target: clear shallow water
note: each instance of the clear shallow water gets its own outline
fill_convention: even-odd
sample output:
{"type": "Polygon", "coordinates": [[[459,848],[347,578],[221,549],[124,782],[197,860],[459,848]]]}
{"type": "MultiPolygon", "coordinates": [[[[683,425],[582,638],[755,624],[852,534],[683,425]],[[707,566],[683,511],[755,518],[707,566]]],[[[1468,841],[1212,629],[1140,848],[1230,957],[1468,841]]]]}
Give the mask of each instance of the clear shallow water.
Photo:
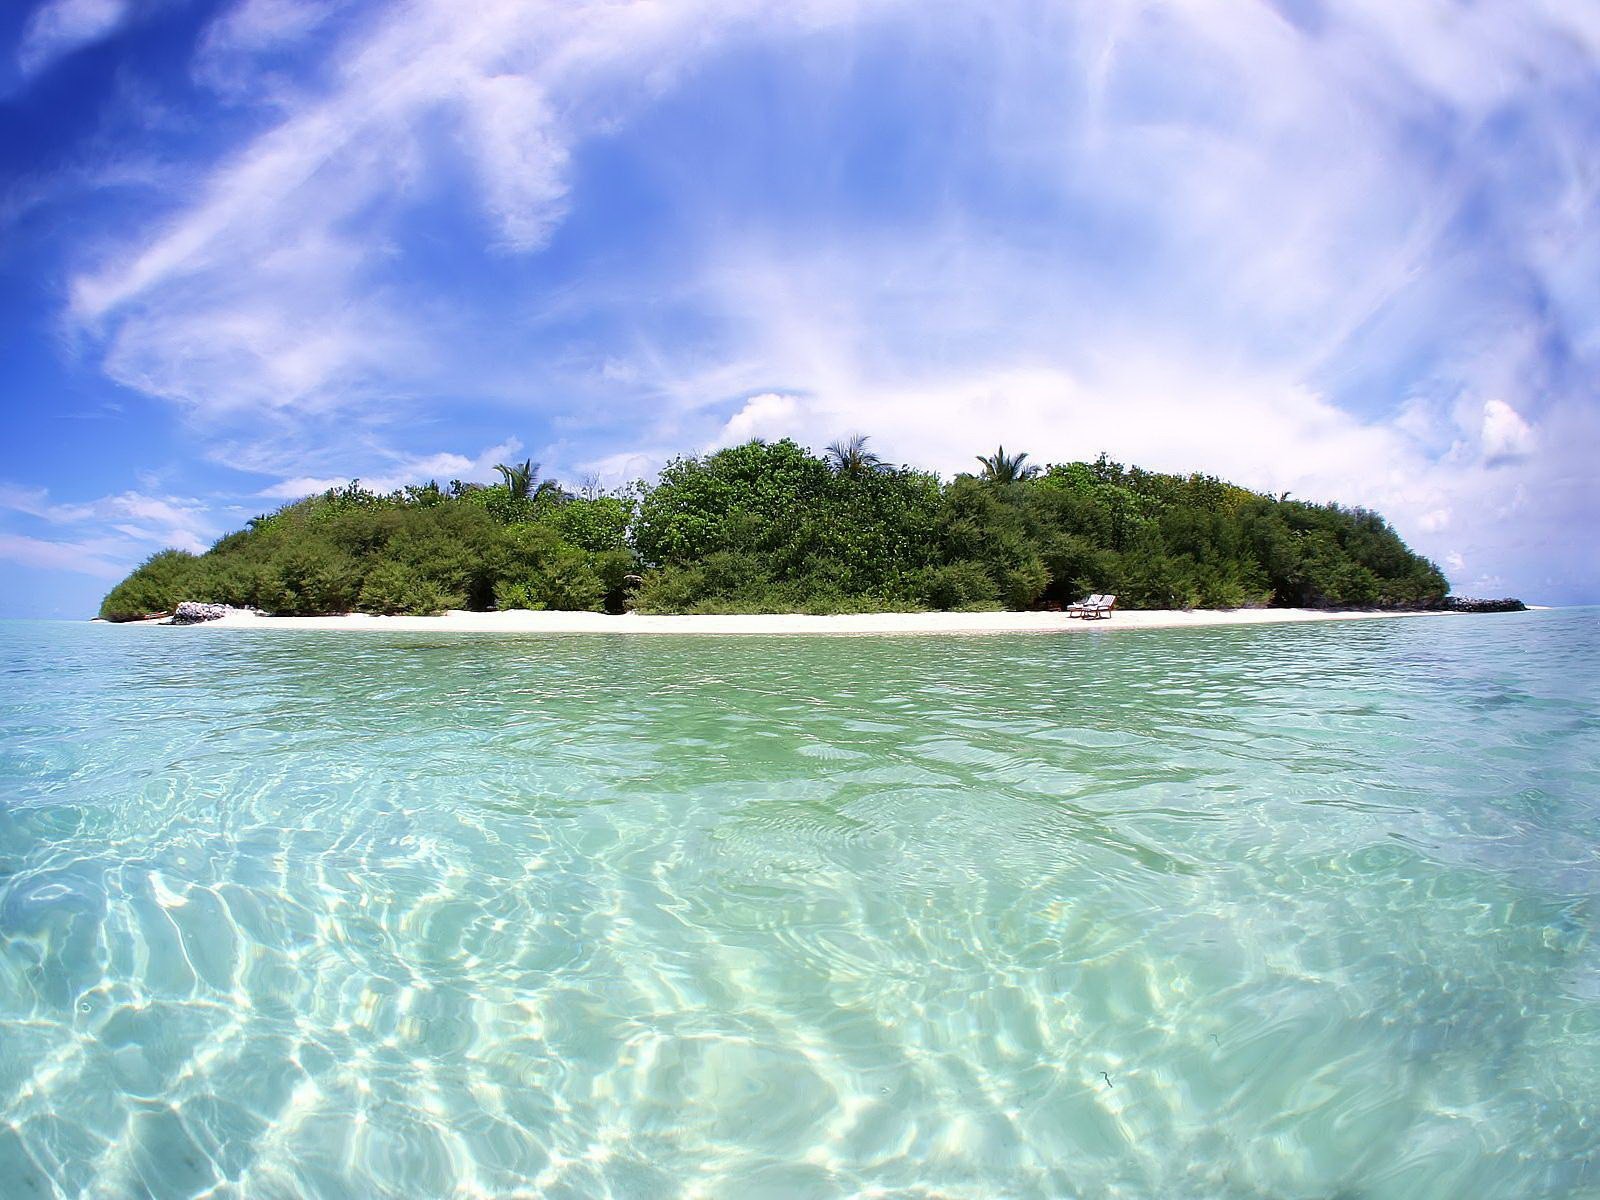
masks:
{"type": "Polygon", "coordinates": [[[977,638],[743,639],[302,634],[11,624],[0,633],[0,1194],[13,1196],[1264,1197],[1351,1198],[1600,1196],[1600,612],[1575,612],[1232,630],[977,638]]]}

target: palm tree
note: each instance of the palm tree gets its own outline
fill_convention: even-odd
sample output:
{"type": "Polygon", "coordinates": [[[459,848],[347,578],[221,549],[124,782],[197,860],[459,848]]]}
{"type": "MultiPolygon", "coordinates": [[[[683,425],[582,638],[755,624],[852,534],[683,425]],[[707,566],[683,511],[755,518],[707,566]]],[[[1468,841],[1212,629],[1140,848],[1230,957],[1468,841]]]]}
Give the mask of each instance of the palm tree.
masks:
{"type": "Polygon", "coordinates": [[[497,464],[494,469],[502,476],[504,483],[513,499],[523,499],[528,497],[534,480],[537,476],[540,465],[529,459],[518,465],[497,464]]]}
{"type": "Polygon", "coordinates": [[[1022,452],[1008,456],[1001,445],[993,456],[977,456],[977,460],[983,465],[982,478],[995,482],[1004,483],[1017,482],[1033,478],[1039,474],[1040,468],[1035,465],[1024,465],[1029,454],[1022,452]]]}
{"type": "Polygon", "coordinates": [[[559,504],[564,503],[573,497],[562,488],[557,480],[551,479],[539,480],[532,492],[532,499],[536,502],[548,498],[559,504]]]}
{"type": "Polygon", "coordinates": [[[867,448],[869,435],[856,434],[828,446],[825,457],[830,466],[836,474],[849,478],[859,478],[884,471],[888,467],[879,456],[867,448]]]}
{"type": "Polygon", "coordinates": [[[497,464],[494,469],[501,475],[512,499],[530,499],[537,501],[549,497],[561,502],[566,495],[557,481],[552,479],[538,480],[540,465],[529,459],[520,464],[497,464]]]}

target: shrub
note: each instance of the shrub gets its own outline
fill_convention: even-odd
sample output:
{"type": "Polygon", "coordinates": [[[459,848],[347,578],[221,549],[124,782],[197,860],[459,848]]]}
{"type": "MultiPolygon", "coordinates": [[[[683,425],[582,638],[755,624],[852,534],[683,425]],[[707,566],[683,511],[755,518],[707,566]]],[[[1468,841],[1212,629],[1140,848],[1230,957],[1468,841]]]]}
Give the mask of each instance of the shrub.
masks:
{"type": "Polygon", "coordinates": [[[504,484],[484,487],[476,487],[463,491],[462,498],[467,505],[475,507],[486,513],[500,524],[507,525],[534,521],[539,515],[541,502],[527,496],[515,496],[504,484]]]}
{"type": "Polygon", "coordinates": [[[602,496],[591,499],[573,499],[556,509],[552,518],[553,527],[566,542],[592,553],[603,553],[625,549],[628,529],[634,510],[633,501],[613,496],[602,496]]]}
{"type": "Polygon", "coordinates": [[[503,577],[496,585],[496,606],[503,609],[520,608],[571,611],[595,611],[600,609],[608,591],[590,556],[575,547],[562,545],[540,559],[520,578],[503,577]]]}
{"type": "Polygon", "coordinates": [[[358,607],[364,612],[386,615],[433,615],[464,606],[465,598],[461,593],[447,592],[434,580],[405,564],[392,560],[383,560],[372,566],[367,573],[359,594],[358,607]]]}
{"type": "Polygon", "coordinates": [[[644,571],[635,599],[643,611],[859,611],[919,605],[946,608],[1069,603],[1092,591],[1115,592],[1126,607],[1282,605],[1436,605],[1448,588],[1437,567],[1413,553],[1378,514],[1254,494],[1208,476],[1148,473],[1107,459],[1049,466],[1040,476],[997,485],[965,474],[945,484],[932,474],[882,464],[848,470],[785,440],[755,442],[669,463],[654,488],[574,498],[552,485],[533,486],[532,470],[506,471],[518,488],[460,483],[377,494],[355,483],[285,505],[225,537],[203,556],[168,550],[144,562],[106,595],[101,614],[119,621],[170,609],[183,599],[257,605],[270,612],[433,611],[446,607],[522,606],[622,610],[634,571],[644,571]]]}
{"type": "Polygon", "coordinates": [[[705,592],[710,596],[733,597],[768,590],[769,580],[756,556],[745,552],[722,550],[708,554],[700,564],[705,592]]]}
{"type": "Polygon", "coordinates": [[[197,559],[187,598],[204,602],[224,604],[239,607],[251,607],[259,605],[262,588],[262,565],[247,555],[239,554],[216,556],[208,554],[197,559]]]}
{"type": "Polygon", "coordinates": [[[496,609],[500,611],[525,610],[542,610],[545,606],[530,580],[512,581],[503,579],[496,585],[495,596],[496,609]]]}
{"type": "Polygon", "coordinates": [[[965,561],[925,569],[919,577],[916,586],[916,598],[932,609],[951,610],[995,606],[997,599],[997,589],[985,566],[975,561],[965,561]]]}
{"type": "Polygon", "coordinates": [[[634,597],[635,610],[647,613],[687,613],[706,592],[704,573],[700,568],[669,565],[645,571],[634,597]]]}
{"type": "Polygon", "coordinates": [[[1009,570],[1005,579],[1004,598],[1008,607],[1015,609],[1026,609],[1035,604],[1044,593],[1050,582],[1050,575],[1039,556],[1032,556],[1020,565],[1009,570]]]}
{"type": "Polygon", "coordinates": [[[268,565],[262,581],[261,607],[274,615],[322,615],[348,612],[354,607],[360,591],[361,575],[357,562],[325,541],[308,537],[286,543],[274,556],[268,565]]]}
{"type": "Polygon", "coordinates": [[[747,550],[770,555],[792,545],[795,529],[827,488],[831,477],[826,464],[787,438],[773,443],[755,441],[718,451],[703,458],[674,459],[661,473],[658,484],[642,500],[635,535],[636,550],[647,565],[683,565],[720,550],[747,550]]]}
{"type": "Polygon", "coordinates": [[[148,558],[106,596],[98,614],[105,620],[118,622],[138,619],[152,614],[171,611],[179,602],[190,598],[191,583],[197,572],[198,557],[185,551],[164,550],[148,558]]]}
{"type": "Polygon", "coordinates": [[[572,547],[564,547],[546,561],[533,577],[546,608],[567,611],[591,611],[600,609],[606,589],[586,553],[572,547]]]}

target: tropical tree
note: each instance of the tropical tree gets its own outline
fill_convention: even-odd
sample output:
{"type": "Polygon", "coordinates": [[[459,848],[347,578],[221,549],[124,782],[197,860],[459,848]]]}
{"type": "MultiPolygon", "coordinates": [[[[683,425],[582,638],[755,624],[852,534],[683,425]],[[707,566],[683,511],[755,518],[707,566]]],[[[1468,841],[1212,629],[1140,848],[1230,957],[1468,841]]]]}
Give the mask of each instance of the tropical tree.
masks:
{"type": "Polygon", "coordinates": [[[525,499],[529,497],[533,482],[539,472],[539,465],[529,459],[518,465],[497,464],[494,469],[501,475],[505,485],[513,499],[525,499]]]}
{"type": "Polygon", "coordinates": [[[977,456],[977,460],[983,465],[982,478],[992,482],[1005,483],[1017,482],[1033,478],[1039,474],[1040,468],[1034,465],[1024,465],[1029,454],[1022,452],[1008,456],[1001,445],[992,456],[977,456]]]}
{"type": "Polygon", "coordinates": [[[271,613],[427,613],[456,608],[567,608],[688,612],[828,612],[1066,604],[1092,591],[1114,592],[1126,607],[1353,606],[1438,606],[1449,586],[1435,565],[1414,554],[1380,514],[1247,491],[1208,476],[1159,474],[1101,459],[1056,465],[1036,474],[1023,454],[982,456],[983,476],[966,472],[945,484],[933,473],[880,465],[862,436],[815,455],[792,441],[754,442],[670,462],[653,485],[582,497],[566,495],[530,461],[498,467],[505,486],[457,483],[375,492],[354,483],[289,503],[224,537],[202,555],[167,550],[142,563],[105,598],[101,616],[122,621],[172,609],[182,599],[259,607],[271,613]]]}
{"type": "Polygon", "coordinates": [[[540,465],[527,458],[522,464],[497,464],[494,469],[501,475],[512,500],[538,500],[549,497],[560,501],[566,494],[554,479],[538,480],[540,465]]]}
{"type": "Polygon", "coordinates": [[[834,473],[845,478],[858,479],[884,471],[887,466],[876,453],[868,449],[869,435],[856,434],[833,443],[827,449],[825,458],[834,473]]]}

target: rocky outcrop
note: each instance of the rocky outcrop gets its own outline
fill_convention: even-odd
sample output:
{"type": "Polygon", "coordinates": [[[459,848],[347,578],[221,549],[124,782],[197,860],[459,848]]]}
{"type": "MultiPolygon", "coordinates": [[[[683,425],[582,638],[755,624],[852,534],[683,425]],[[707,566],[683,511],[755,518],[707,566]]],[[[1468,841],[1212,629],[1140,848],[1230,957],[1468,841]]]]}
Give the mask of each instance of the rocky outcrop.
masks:
{"type": "Polygon", "coordinates": [[[167,623],[173,625],[191,625],[219,619],[225,616],[229,610],[225,605],[186,601],[180,603],[167,623]]]}
{"type": "Polygon", "coordinates": [[[1479,599],[1450,596],[1444,600],[1443,607],[1450,611],[1477,613],[1515,612],[1526,611],[1528,607],[1521,600],[1513,598],[1495,599],[1479,599]]]}

